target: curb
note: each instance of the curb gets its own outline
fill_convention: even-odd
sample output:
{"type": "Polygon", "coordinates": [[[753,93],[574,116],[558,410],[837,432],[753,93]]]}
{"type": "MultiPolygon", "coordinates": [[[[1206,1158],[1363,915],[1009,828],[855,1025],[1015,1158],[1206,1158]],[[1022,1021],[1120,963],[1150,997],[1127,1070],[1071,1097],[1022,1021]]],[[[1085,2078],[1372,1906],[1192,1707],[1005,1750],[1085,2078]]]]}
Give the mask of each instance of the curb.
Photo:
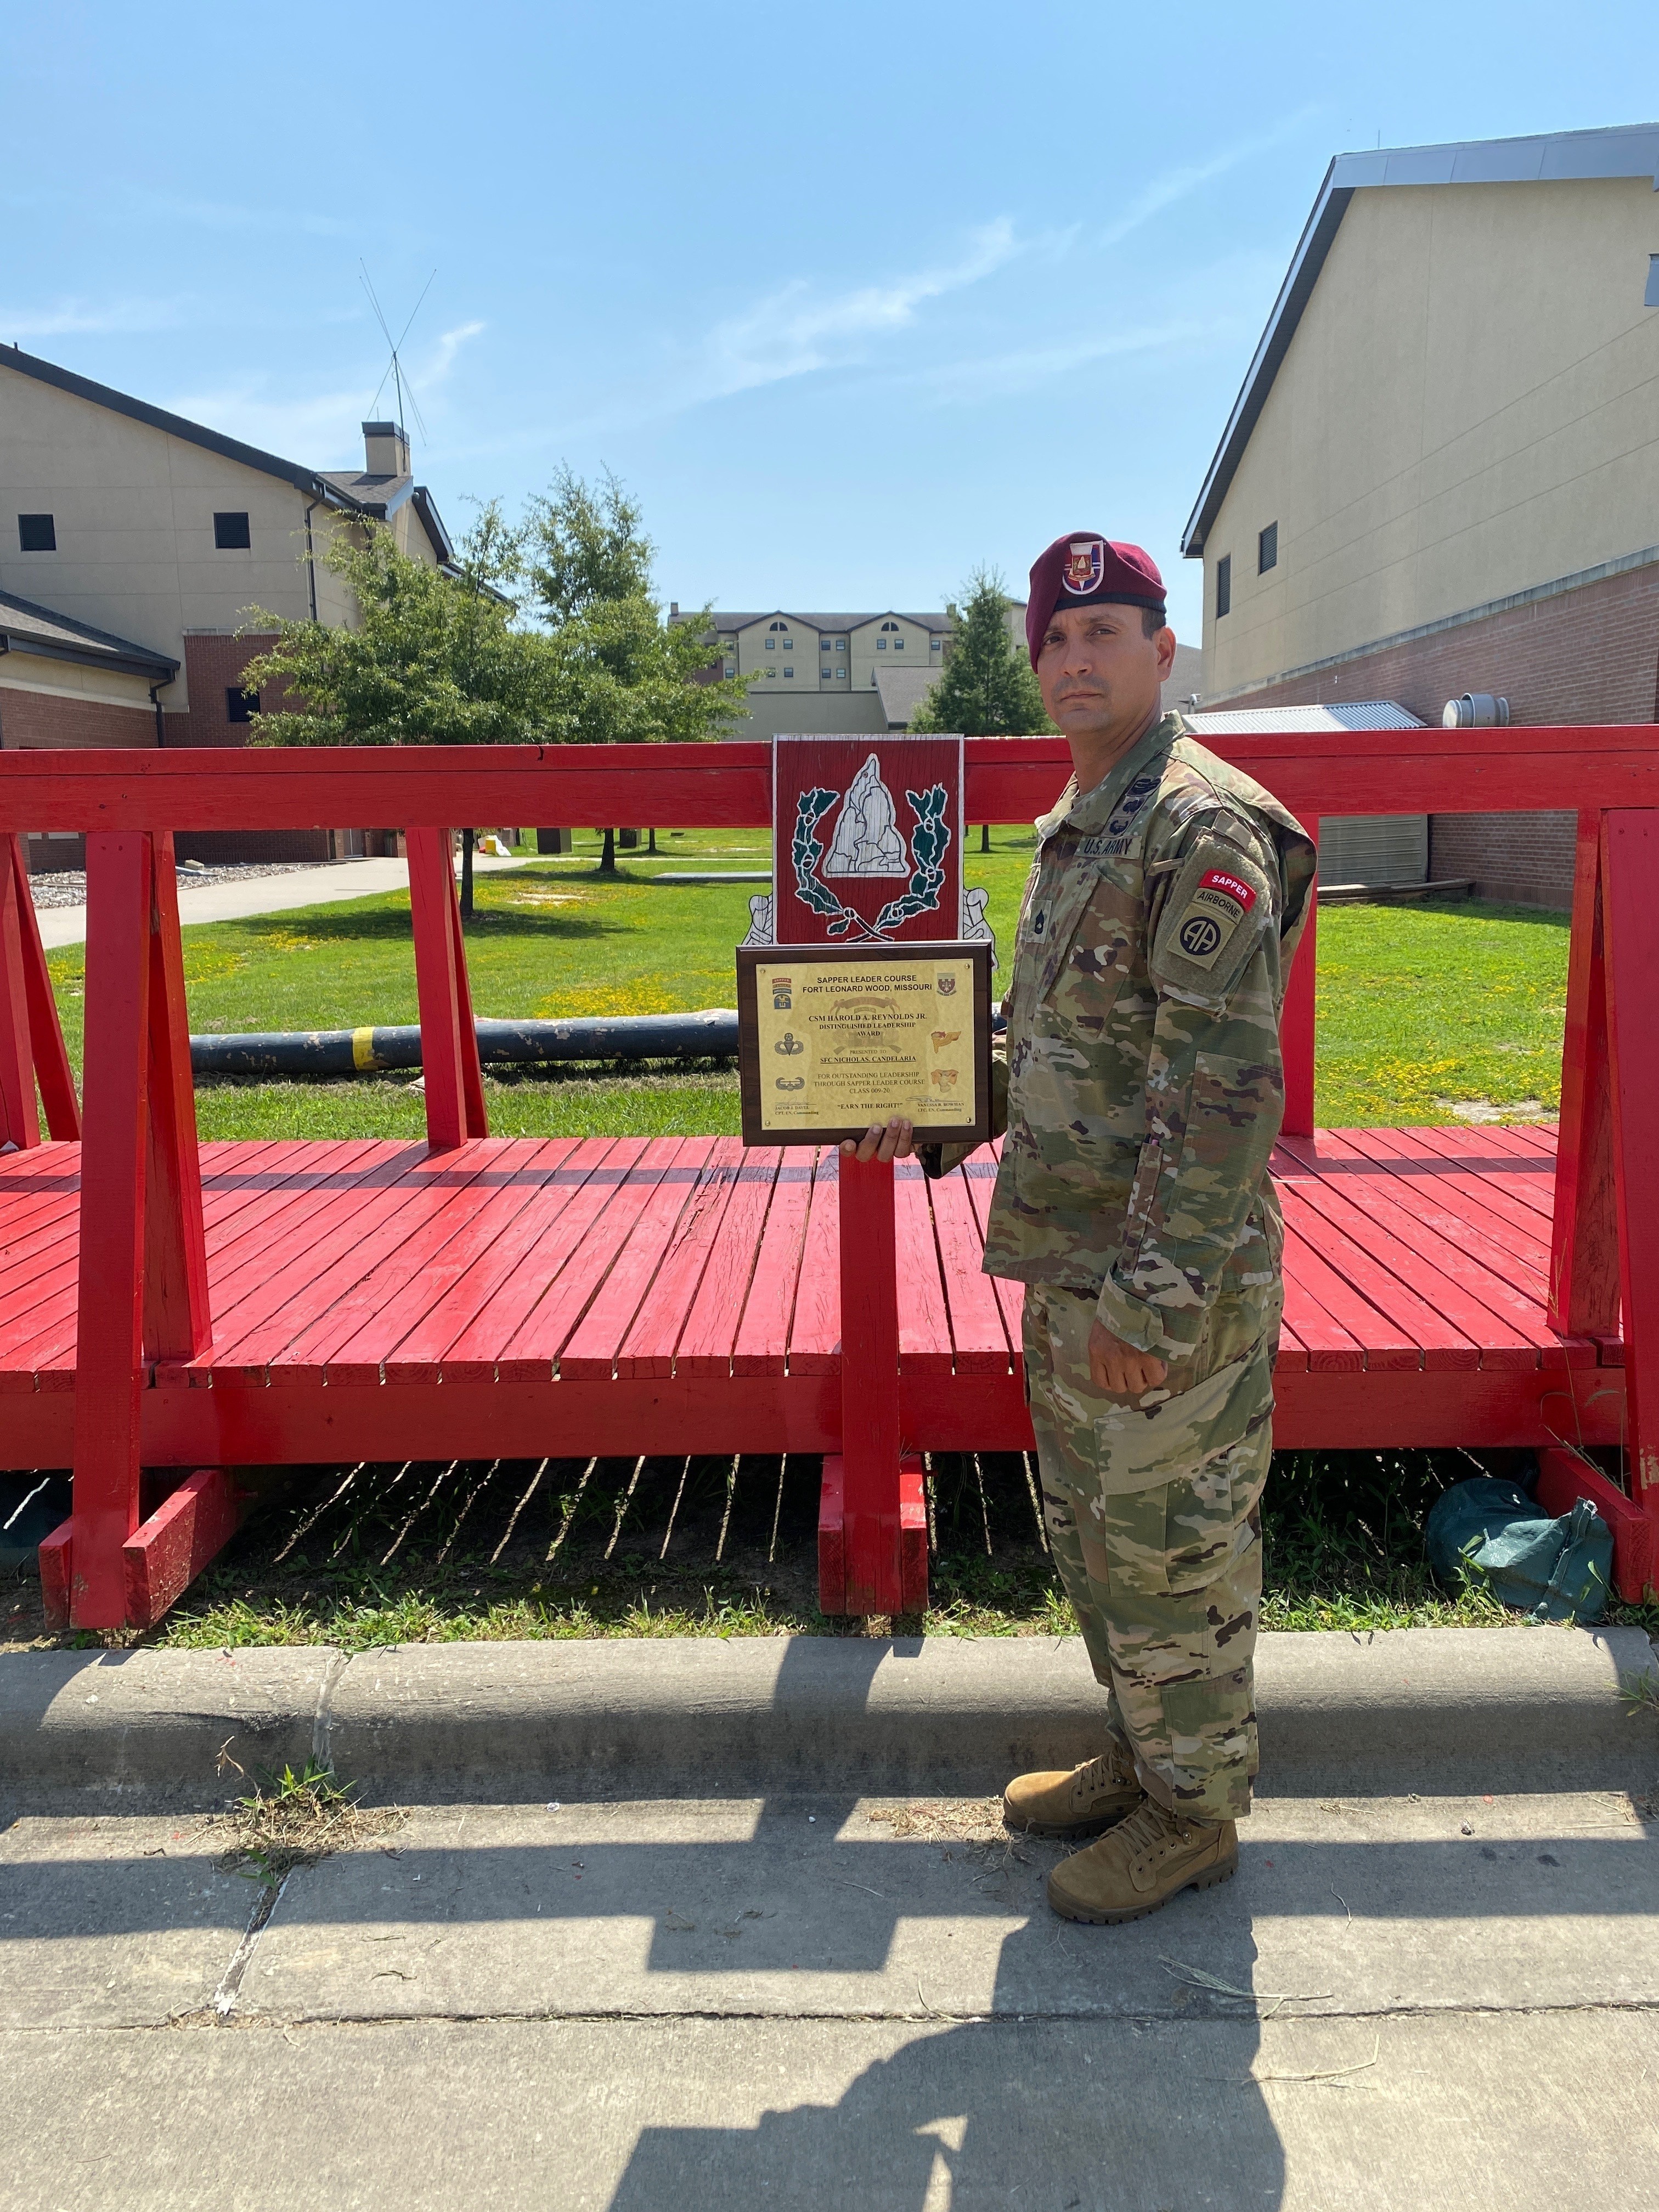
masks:
{"type": "MultiPolygon", "coordinates": [[[[1103,1702],[1079,1638],[842,1639],[800,1637],[446,1644],[344,1654],[323,1647],[195,1651],[39,1652],[0,1656],[0,1787],[15,1803],[216,1804],[246,1787],[221,1750],[246,1774],[327,1759],[371,1801],[658,1798],[728,1792],[989,1793],[1019,1770],[1070,1766],[1099,1749],[1103,1702]]],[[[1256,1659],[1265,1795],[1441,1796],[1645,1786],[1659,1763],[1659,1729],[1619,1695],[1620,1685],[1644,1676],[1659,1690],[1659,1662],[1642,1631],[1528,1627],[1263,1635],[1256,1659]]]]}

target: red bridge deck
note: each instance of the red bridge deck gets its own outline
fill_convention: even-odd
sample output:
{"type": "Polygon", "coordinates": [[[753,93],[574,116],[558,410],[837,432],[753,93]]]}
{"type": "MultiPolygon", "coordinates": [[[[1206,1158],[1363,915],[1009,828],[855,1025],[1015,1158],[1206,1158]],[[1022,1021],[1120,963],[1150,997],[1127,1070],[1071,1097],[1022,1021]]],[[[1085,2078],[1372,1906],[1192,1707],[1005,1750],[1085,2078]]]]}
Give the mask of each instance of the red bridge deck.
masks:
{"type": "MultiPolygon", "coordinates": [[[[473,1140],[447,1152],[395,1142],[214,1144],[202,1152],[213,1345],[198,1359],[149,1364],[140,1414],[146,1464],[186,1466],[371,1457],[744,1449],[838,1451],[842,1433],[836,1155],[803,1149],[745,1153],[735,1138],[473,1140]]],[[[1328,1131],[1284,1142],[1275,1161],[1289,1232],[1277,1440],[1285,1447],[1620,1442],[1625,1410],[1620,1344],[1557,1334],[1545,1316],[1555,1144],[1539,1128],[1328,1131]]],[[[908,1449],[1009,1449],[1030,1443],[1019,1373],[1018,1286],[987,1279],[979,1269],[994,1163],[988,1152],[932,1186],[911,1164],[896,1178],[902,1424],[908,1449]]],[[[67,1465],[73,1455],[79,1147],[53,1143],[0,1159],[0,1454],[8,1464],[67,1465]]]]}

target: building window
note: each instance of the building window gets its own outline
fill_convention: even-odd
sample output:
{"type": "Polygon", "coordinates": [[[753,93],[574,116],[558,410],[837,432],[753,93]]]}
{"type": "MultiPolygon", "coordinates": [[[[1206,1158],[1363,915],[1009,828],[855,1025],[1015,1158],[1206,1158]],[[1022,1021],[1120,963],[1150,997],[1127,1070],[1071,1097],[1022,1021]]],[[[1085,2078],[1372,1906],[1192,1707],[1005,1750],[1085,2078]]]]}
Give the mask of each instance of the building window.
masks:
{"type": "Polygon", "coordinates": [[[1231,556],[1220,557],[1217,563],[1215,574],[1215,611],[1218,620],[1229,613],[1231,606],[1231,556]]]}
{"type": "Polygon", "coordinates": [[[887,639],[884,637],[879,637],[876,640],[878,649],[884,650],[887,649],[887,639]]]}
{"type": "Polygon", "coordinates": [[[835,645],[835,648],[837,653],[844,653],[847,648],[847,641],[843,639],[837,639],[835,645]]]}
{"type": "Polygon", "coordinates": [[[775,680],[776,676],[776,669],[773,667],[768,667],[765,672],[766,680],[775,680]]]}
{"type": "Polygon", "coordinates": [[[786,679],[793,679],[794,672],[793,666],[784,668],[783,674],[786,679]]]}
{"type": "Polygon", "coordinates": [[[777,641],[775,637],[769,635],[765,641],[765,648],[769,651],[775,651],[777,641]]]}
{"type": "Polygon", "coordinates": [[[56,551],[54,517],[50,514],[32,514],[17,516],[20,549],[23,552],[56,551]]]}
{"type": "Polygon", "coordinates": [[[896,636],[892,640],[894,650],[902,650],[905,648],[905,640],[901,636],[896,636]]]}
{"type": "Polygon", "coordinates": [[[932,637],[930,641],[932,652],[939,652],[942,650],[942,639],[936,635],[932,637]]]}
{"type": "Polygon", "coordinates": [[[782,641],[782,649],[787,652],[793,650],[793,638],[785,637],[782,641]]]}
{"type": "Polygon", "coordinates": [[[259,694],[258,690],[246,690],[239,686],[230,686],[226,690],[226,705],[227,720],[232,724],[246,725],[259,710],[259,694]]]}
{"type": "Polygon", "coordinates": [[[731,678],[734,677],[737,672],[735,663],[728,659],[724,665],[724,674],[726,678],[731,678]]]}
{"type": "Polygon", "coordinates": [[[1659,307],[1659,253],[1650,256],[1650,264],[1644,295],[1644,306],[1650,307],[1659,307]]]}
{"type": "Polygon", "coordinates": [[[216,550],[249,550],[251,546],[249,516],[246,512],[234,513],[216,513],[213,519],[216,550]]]}
{"type": "Polygon", "coordinates": [[[1278,526],[1276,520],[1260,531],[1258,543],[1258,574],[1264,574],[1276,567],[1278,556],[1278,526]]]}

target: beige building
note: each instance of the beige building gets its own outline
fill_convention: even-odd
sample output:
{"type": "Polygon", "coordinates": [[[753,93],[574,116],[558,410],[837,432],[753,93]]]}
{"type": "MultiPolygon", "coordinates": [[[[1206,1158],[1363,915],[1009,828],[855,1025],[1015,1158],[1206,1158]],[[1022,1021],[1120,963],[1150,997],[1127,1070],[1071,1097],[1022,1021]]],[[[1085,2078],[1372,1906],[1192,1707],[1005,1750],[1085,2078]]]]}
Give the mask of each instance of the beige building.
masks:
{"type": "MultiPolygon", "coordinates": [[[[1182,550],[1205,563],[1205,705],[1251,707],[1387,698],[1436,723],[1447,702],[1487,694],[1520,723],[1650,720],[1659,702],[1659,125],[1502,141],[1345,155],[1332,162],[1189,521],[1182,550]]],[[[1556,905],[1571,892],[1570,818],[1441,817],[1434,823],[1431,874],[1475,877],[1490,895],[1556,905]]]]}
{"type": "MultiPolygon", "coordinates": [[[[947,613],[800,613],[776,608],[762,613],[717,614],[710,635],[720,655],[717,673],[754,678],[748,696],[748,720],[733,735],[903,731],[947,661],[953,636],[947,613]]],[[[1165,689],[1167,704],[1175,705],[1201,690],[1200,655],[1196,647],[1178,647],[1176,667],[1165,689]]],[[[1011,602],[1006,618],[1010,635],[1021,655],[1026,651],[1024,602],[1011,602]]],[[[671,608],[671,619],[680,619],[678,603],[671,608]]]]}
{"type": "Polygon", "coordinates": [[[805,612],[778,609],[760,612],[717,613],[711,635],[722,675],[750,677],[748,727],[733,734],[881,732],[903,728],[944,663],[951,634],[950,617],[943,612],[805,612]]]}
{"type": "MultiPolygon", "coordinates": [[[[362,470],[318,472],[266,453],[16,349],[0,349],[0,747],[239,744],[251,705],[239,684],[242,668],[268,640],[236,635],[246,609],[258,605],[284,617],[348,625],[355,617],[349,595],[322,562],[329,532],[384,520],[404,553],[443,566],[453,548],[428,492],[413,481],[406,435],[392,422],[365,422],[362,470]]],[[[308,841],[356,838],[360,832],[318,833],[308,841]]]]}

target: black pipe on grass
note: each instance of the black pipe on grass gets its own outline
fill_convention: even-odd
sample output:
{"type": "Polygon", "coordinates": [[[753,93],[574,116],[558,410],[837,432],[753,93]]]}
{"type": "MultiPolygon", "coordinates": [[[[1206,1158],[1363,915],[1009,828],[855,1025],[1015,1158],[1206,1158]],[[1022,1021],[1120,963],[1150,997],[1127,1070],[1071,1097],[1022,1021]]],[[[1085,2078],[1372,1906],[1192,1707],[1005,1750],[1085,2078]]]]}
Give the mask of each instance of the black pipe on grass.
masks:
{"type": "MultiPolygon", "coordinates": [[[[516,1021],[479,1020],[475,1024],[481,1060],[486,1064],[541,1065],[557,1062],[642,1060],[691,1060],[737,1055],[738,1019],[735,1010],[708,1009],[649,1016],[516,1021]]],[[[191,1036],[191,1070],[200,1074],[283,1077],[345,1076],[421,1067],[421,1030],[413,1024],[325,1031],[191,1036]]]]}

